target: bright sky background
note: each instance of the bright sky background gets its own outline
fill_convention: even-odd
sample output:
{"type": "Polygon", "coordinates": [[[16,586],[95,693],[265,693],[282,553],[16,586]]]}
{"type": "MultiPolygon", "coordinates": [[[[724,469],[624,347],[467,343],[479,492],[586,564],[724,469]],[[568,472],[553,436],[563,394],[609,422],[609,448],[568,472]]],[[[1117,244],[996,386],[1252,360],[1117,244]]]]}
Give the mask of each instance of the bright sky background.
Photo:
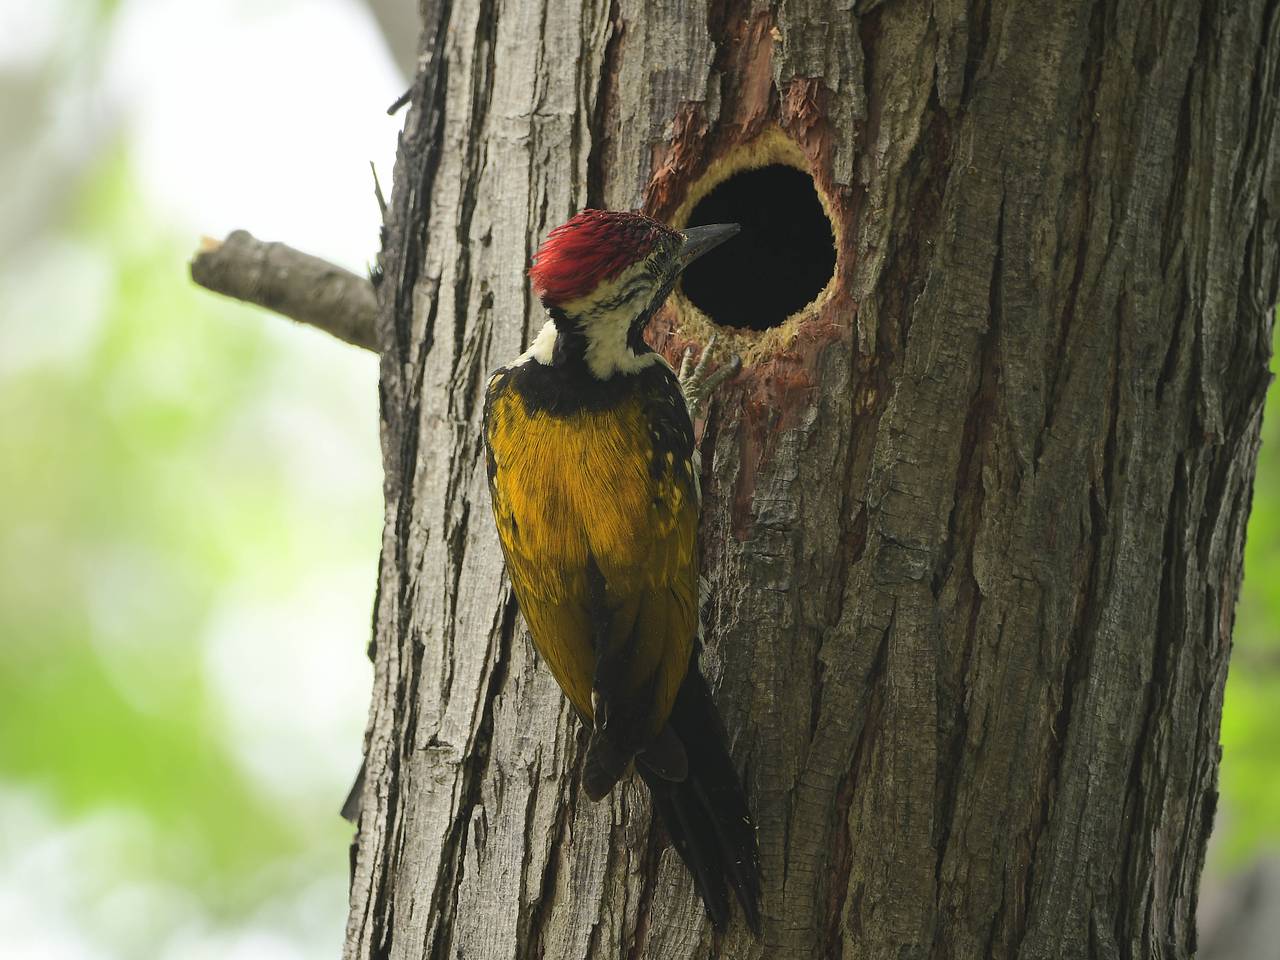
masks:
{"type": "Polygon", "coordinates": [[[242,227],[265,239],[281,239],[359,271],[377,250],[380,221],[368,162],[375,162],[388,193],[400,117],[387,117],[384,110],[405,88],[365,7],[350,0],[220,0],[132,0],[119,19],[106,72],[111,100],[128,116],[141,181],[164,209],[207,234],[218,236],[242,227]]]}

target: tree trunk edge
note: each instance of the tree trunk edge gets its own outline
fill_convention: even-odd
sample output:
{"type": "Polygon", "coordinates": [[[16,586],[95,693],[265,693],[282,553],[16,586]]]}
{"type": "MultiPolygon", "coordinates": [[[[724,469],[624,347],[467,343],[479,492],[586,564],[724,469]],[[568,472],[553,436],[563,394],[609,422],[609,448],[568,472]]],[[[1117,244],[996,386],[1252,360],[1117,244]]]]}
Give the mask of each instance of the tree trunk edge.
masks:
{"type": "Polygon", "coordinates": [[[1047,3],[991,4],[865,5],[855,25],[813,3],[779,4],[765,109],[733,80],[765,54],[757,14],[726,3],[704,17],[662,5],[593,4],[577,37],[587,69],[560,57],[566,5],[508,12],[491,3],[424,3],[423,52],[388,212],[379,323],[387,521],[377,603],[368,782],[355,859],[347,957],[504,956],[1192,956],[1196,890],[1216,799],[1217,731],[1270,350],[1280,212],[1278,4],[1167,4],[1163,44],[1153,47],[1136,4],[1097,4],[1083,21],[1047,3]],[[650,187],[649,163],[687,184],[716,146],[787,113],[785,90],[813,74],[839,78],[809,149],[850,217],[847,294],[822,327],[744,377],[715,410],[704,442],[708,571],[717,589],[709,626],[722,683],[717,693],[762,822],[771,917],[765,944],[710,938],[677,864],[646,841],[647,800],[635,789],[597,809],[575,798],[573,723],[529,650],[498,572],[478,463],[477,395],[487,369],[515,354],[538,321],[517,263],[548,228],[588,201],[630,207],[650,187]],[[495,203],[490,171],[523,121],[525,206],[495,203]],[[528,66],[547,103],[575,104],[572,119],[523,117],[516,89],[494,69],[502,61],[528,66]],[[1053,105],[1074,100],[1082,138],[1055,128],[1053,105]],[[780,383],[791,406],[781,429],[762,429],[780,383]],[[482,904],[512,904],[512,916],[476,917],[482,904]],[[652,43],[671,65],[655,87],[652,43]]]}

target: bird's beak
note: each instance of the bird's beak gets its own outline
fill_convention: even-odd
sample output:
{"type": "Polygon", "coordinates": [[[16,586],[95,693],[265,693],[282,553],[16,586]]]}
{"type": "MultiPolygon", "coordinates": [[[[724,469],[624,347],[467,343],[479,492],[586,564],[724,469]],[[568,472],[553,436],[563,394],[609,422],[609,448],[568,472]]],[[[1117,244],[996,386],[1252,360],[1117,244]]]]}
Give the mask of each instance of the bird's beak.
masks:
{"type": "Polygon", "coordinates": [[[683,239],[678,258],[681,271],[695,260],[740,232],[741,227],[737,224],[714,224],[689,228],[682,231],[683,239]]]}

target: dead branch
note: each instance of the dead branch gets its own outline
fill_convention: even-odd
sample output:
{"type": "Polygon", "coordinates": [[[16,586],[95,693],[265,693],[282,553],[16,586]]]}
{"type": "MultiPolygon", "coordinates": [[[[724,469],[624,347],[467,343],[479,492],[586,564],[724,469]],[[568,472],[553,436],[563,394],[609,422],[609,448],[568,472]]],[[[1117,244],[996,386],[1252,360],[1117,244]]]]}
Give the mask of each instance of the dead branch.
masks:
{"type": "Polygon", "coordinates": [[[260,241],[244,230],[235,230],[222,241],[206,237],[189,265],[193,281],[209,290],[272,310],[300,323],[311,325],[358,347],[378,352],[375,334],[376,297],[371,281],[319,258],[301,252],[282,243],[260,241]]]}

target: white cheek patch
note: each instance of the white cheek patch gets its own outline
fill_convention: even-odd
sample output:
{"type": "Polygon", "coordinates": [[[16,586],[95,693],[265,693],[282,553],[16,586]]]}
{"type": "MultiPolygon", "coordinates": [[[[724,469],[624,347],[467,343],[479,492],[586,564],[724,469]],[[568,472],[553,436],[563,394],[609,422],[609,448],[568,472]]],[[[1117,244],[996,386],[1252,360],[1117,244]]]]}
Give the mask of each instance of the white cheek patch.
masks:
{"type": "Polygon", "coordinates": [[[545,366],[550,364],[553,356],[557,335],[556,327],[552,321],[547,321],[527,350],[514,361],[512,365],[519,365],[535,361],[545,366]]]}

